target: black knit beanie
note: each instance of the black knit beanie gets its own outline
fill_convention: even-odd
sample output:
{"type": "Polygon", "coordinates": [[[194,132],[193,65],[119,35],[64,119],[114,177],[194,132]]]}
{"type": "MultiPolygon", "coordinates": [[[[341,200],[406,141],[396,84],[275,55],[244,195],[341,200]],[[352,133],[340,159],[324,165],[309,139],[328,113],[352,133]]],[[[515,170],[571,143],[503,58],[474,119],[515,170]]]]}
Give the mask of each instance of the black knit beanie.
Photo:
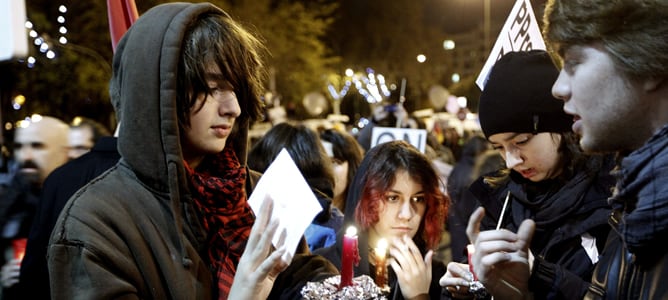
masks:
{"type": "Polygon", "coordinates": [[[573,117],[563,112],[563,101],[557,99],[552,96],[551,89],[558,76],[559,72],[547,53],[542,50],[533,50],[526,52],[509,52],[496,62],[492,69],[479,101],[479,118],[482,131],[487,138],[494,134],[507,132],[524,133],[532,133],[549,132],[558,133],[571,131],[573,117]]]}

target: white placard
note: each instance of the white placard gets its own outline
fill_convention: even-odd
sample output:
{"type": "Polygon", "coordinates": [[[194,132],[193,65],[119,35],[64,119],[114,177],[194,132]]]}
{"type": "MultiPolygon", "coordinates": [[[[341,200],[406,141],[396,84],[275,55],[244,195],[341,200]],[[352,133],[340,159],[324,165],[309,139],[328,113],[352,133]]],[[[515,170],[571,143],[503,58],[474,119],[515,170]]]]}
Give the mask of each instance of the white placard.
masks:
{"type": "Polygon", "coordinates": [[[517,0],[500,33],[489,56],[476,80],[478,86],[482,91],[486,83],[491,67],[506,53],[511,52],[536,50],[540,49],[545,50],[546,48],[542,35],[529,0],[517,0]]]}
{"type": "Polygon", "coordinates": [[[25,58],[28,54],[28,40],[25,26],[26,16],[25,2],[22,0],[0,0],[0,61],[8,60],[16,58],[25,58]]]}
{"type": "Polygon", "coordinates": [[[373,147],[379,144],[395,140],[403,140],[409,143],[417,148],[420,152],[425,153],[427,135],[427,131],[423,129],[412,129],[389,127],[374,127],[372,133],[372,137],[370,146],[373,147]]]}

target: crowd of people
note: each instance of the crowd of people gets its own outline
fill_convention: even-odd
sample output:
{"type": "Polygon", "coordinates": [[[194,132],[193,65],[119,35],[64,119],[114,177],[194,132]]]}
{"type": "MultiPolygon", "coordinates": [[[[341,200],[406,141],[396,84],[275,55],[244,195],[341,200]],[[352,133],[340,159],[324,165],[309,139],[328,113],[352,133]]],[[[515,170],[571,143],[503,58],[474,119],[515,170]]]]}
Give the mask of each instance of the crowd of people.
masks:
{"type": "Polygon", "coordinates": [[[294,119],[275,124],[258,139],[249,139],[250,127],[263,117],[262,94],[266,80],[264,57],[270,53],[255,34],[212,3],[168,3],[150,8],[131,26],[115,48],[110,94],[118,122],[113,131],[91,119],[77,117],[68,123],[52,116],[36,116],[14,130],[11,156],[12,172],[0,185],[1,299],[149,298],[154,299],[300,299],[307,284],[341,276],[345,230],[352,225],[358,228],[358,260],[354,267],[354,276],[386,276],[384,296],[390,299],[654,299],[668,298],[668,288],[659,284],[668,269],[661,241],[668,231],[668,185],[662,182],[668,178],[668,41],[659,37],[668,34],[668,2],[661,0],[590,0],[548,0],[543,18],[543,34],[549,49],[505,53],[492,67],[477,108],[480,129],[458,136],[457,149],[428,130],[423,151],[407,140],[398,139],[375,144],[370,138],[375,127],[427,129],[422,119],[411,116],[401,103],[374,106],[369,125],[355,133],[342,124],[314,128],[294,119]],[[266,169],[283,149],[287,150],[322,209],[303,233],[296,250],[286,246],[287,231],[272,214],[275,205],[270,194],[255,212],[248,200],[266,169]],[[373,249],[383,240],[388,242],[389,259],[380,258],[373,249]]]}
{"type": "MultiPolygon", "coordinates": [[[[3,298],[10,299],[27,295],[19,288],[26,282],[38,284],[45,289],[25,289],[29,292],[48,294],[48,276],[38,281],[26,268],[30,268],[34,259],[40,260],[41,274],[47,276],[46,263],[46,248],[51,230],[60,210],[51,210],[57,198],[63,205],[76,190],[95,176],[91,176],[80,183],[75,183],[66,177],[77,178],[80,174],[67,172],[65,166],[73,163],[68,161],[76,154],[81,155],[85,154],[87,145],[93,145],[99,140],[110,136],[104,126],[93,120],[79,118],[75,120],[85,120],[84,123],[68,124],[56,117],[34,115],[29,122],[17,128],[14,133],[12,163],[16,165],[16,171],[9,174],[12,180],[0,185],[1,208],[2,244],[2,274],[3,298]],[[45,223],[47,216],[42,214],[42,208],[46,204],[48,208],[43,212],[48,214],[49,221],[45,223]],[[35,234],[40,234],[41,242],[33,241],[35,234]],[[33,251],[38,251],[41,255],[34,256],[33,251]],[[19,281],[20,276],[30,276],[19,281]]],[[[112,164],[99,164],[100,172],[107,169],[112,164]]]]}

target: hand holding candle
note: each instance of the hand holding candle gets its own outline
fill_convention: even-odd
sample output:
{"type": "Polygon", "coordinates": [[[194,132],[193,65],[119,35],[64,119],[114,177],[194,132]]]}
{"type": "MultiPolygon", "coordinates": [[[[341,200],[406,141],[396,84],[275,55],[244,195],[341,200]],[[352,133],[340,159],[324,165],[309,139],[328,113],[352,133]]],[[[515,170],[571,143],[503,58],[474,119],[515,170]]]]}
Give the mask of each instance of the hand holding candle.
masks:
{"type": "Polygon", "coordinates": [[[352,285],[352,281],[354,274],[353,264],[358,265],[360,260],[358,245],[357,229],[353,226],[347,227],[347,229],[345,234],[343,238],[343,251],[342,256],[341,275],[341,279],[340,283],[339,288],[341,288],[352,285]]]}
{"type": "Polygon", "coordinates": [[[388,283],[387,257],[388,247],[388,243],[386,239],[382,238],[378,240],[377,246],[374,250],[376,271],[375,276],[375,282],[378,287],[382,290],[389,289],[388,283]]]}
{"type": "Polygon", "coordinates": [[[482,299],[490,297],[483,284],[478,280],[477,276],[474,271],[472,260],[472,257],[475,252],[475,247],[470,243],[467,247],[468,256],[469,270],[474,278],[470,283],[469,288],[469,292],[473,294],[475,299],[482,299]]]}

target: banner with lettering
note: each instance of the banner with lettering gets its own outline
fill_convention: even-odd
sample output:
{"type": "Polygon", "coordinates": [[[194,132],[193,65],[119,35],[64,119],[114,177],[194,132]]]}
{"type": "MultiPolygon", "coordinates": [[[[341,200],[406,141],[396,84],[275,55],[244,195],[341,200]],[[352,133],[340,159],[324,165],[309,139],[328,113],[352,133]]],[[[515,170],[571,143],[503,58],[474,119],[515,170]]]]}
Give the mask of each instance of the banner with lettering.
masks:
{"type": "Polygon", "coordinates": [[[377,127],[379,126],[373,128],[372,133],[372,138],[370,146],[373,147],[382,143],[397,140],[403,140],[409,143],[418,149],[420,152],[425,153],[427,135],[427,131],[423,129],[396,128],[394,127],[377,127]]]}
{"type": "Polygon", "coordinates": [[[528,51],[541,49],[545,51],[546,47],[531,4],[529,0],[517,0],[502,29],[487,60],[475,82],[482,91],[486,83],[490,70],[497,60],[501,58],[505,53],[519,51],[528,51]]]}

